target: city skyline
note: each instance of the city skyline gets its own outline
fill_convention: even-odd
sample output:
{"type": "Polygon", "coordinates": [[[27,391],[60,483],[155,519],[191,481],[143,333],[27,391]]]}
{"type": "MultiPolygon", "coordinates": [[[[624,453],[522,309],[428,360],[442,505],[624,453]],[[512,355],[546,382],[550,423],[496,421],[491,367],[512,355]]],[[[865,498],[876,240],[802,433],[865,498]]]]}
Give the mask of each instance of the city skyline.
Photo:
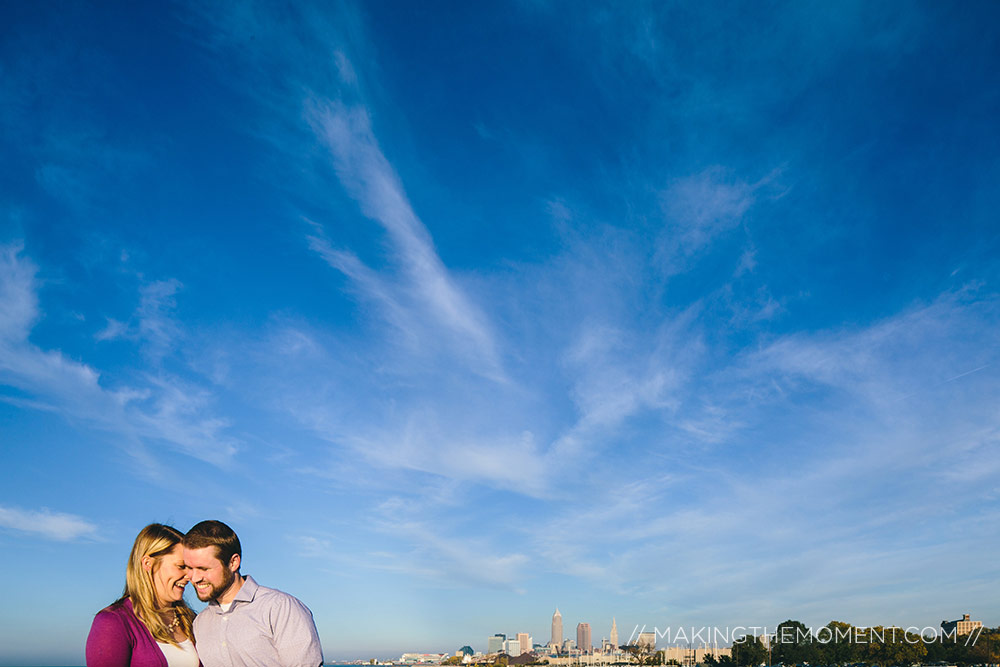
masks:
{"type": "Polygon", "coordinates": [[[311,609],[328,659],[476,647],[497,629],[551,640],[551,610],[562,611],[564,642],[588,622],[598,647],[613,619],[623,639],[635,626],[768,626],[792,617],[813,628],[831,620],[935,627],[943,617],[998,619],[1000,322],[1000,3],[780,1],[765,4],[538,0],[467,2],[173,0],[166,4],[9,2],[0,12],[0,461],[0,562],[8,573],[0,665],[80,664],[90,623],[122,590],[126,557],[141,527],[159,521],[184,531],[205,518],[225,521],[241,536],[243,573],[297,597],[311,609]]]}
{"type": "MultiPolygon", "coordinates": [[[[657,627],[648,624],[636,625],[625,642],[619,643],[616,618],[612,617],[608,638],[602,637],[602,646],[593,644],[592,628],[590,622],[580,621],[577,626],[577,639],[555,642],[556,634],[547,644],[533,643],[544,654],[551,655],[553,645],[564,647],[571,642],[574,650],[582,650],[581,645],[587,645],[586,636],[591,635],[590,649],[600,651],[605,640],[612,647],[619,648],[630,644],[645,645],[650,650],[665,648],[729,648],[734,641],[745,636],[757,637],[765,646],[774,641],[796,641],[794,634],[779,630],[779,626],[788,622],[799,623],[791,618],[770,624],[729,627],[710,626],[694,627],[677,626],[657,627]],[[581,631],[585,640],[581,643],[581,631]]],[[[946,639],[975,633],[992,627],[980,619],[973,619],[969,613],[964,613],[960,619],[941,621],[938,625],[920,626],[899,625],[895,627],[926,638],[937,636],[946,639]]],[[[836,640],[840,635],[834,635],[825,625],[816,627],[805,626],[804,630],[815,636],[820,636],[820,643],[836,640]]],[[[506,633],[497,633],[490,636],[485,653],[496,653],[504,650],[503,641],[492,642],[496,638],[506,638],[506,633]]],[[[523,640],[529,637],[529,633],[517,632],[518,654],[528,651],[523,640]]],[[[553,628],[557,617],[562,623],[562,616],[557,607],[553,617],[553,628]]],[[[850,626],[862,630],[869,626],[855,626],[847,621],[850,626]]],[[[830,623],[844,623],[844,620],[830,619],[830,623]]],[[[878,623],[883,627],[894,627],[890,624],[878,623]]]]}

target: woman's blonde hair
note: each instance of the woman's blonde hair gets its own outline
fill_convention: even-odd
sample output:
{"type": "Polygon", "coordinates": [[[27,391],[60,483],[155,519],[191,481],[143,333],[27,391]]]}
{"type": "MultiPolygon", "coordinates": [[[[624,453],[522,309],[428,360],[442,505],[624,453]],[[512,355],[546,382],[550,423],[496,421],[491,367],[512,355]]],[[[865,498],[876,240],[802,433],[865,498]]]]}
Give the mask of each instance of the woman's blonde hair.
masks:
{"type": "MultiPolygon", "coordinates": [[[[168,610],[158,606],[153,580],[153,576],[159,568],[163,558],[182,542],[184,535],[172,527],[157,523],[153,523],[142,529],[135,540],[127,564],[125,588],[119,602],[127,598],[131,600],[133,611],[139,620],[143,622],[156,640],[178,645],[172,634],[159,613],[168,610]],[[153,567],[147,572],[143,566],[143,559],[148,556],[153,559],[153,567]]],[[[193,638],[192,626],[195,613],[182,599],[169,605],[176,613],[186,637],[193,638]]]]}

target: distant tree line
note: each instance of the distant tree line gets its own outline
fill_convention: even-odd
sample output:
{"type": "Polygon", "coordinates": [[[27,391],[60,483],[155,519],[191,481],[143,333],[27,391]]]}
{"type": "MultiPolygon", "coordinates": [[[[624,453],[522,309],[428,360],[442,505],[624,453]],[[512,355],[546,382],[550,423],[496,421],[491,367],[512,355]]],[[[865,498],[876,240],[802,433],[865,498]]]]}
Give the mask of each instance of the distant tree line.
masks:
{"type": "MultiPolygon", "coordinates": [[[[995,665],[1000,662],[1000,628],[985,628],[973,635],[925,637],[894,626],[857,627],[838,621],[832,621],[814,633],[800,621],[788,620],[778,625],[768,644],[753,636],[745,636],[733,642],[731,655],[707,655],[704,660],[705,667],[757,667],[761,665],[793,665],[830,666],[867,665],[873,667],[906,667],[919,663],[963,666],[978,665],[995,665]]],[[[622,647],[638,664],[653,665],[677,664],[677,660],[666,660],[666,651],[651,651],[643,646],[631,644],[622,647]]]]}

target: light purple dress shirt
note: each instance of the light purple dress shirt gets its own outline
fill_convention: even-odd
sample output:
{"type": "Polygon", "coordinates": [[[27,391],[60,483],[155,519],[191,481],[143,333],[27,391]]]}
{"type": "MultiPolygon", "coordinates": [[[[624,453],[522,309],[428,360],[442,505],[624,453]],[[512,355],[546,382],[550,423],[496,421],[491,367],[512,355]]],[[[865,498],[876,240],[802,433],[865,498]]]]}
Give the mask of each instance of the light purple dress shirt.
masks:
{"type": "Polygon", "coordinates": [[[200,659],[204,667],[316,667],[323,662],[320,640],[310,610],[296,598],[284,592],[260,586],[247,575],[228,611],[223,611],[217,601],[211,601],[194,621],[194,633],[200,659]]]}

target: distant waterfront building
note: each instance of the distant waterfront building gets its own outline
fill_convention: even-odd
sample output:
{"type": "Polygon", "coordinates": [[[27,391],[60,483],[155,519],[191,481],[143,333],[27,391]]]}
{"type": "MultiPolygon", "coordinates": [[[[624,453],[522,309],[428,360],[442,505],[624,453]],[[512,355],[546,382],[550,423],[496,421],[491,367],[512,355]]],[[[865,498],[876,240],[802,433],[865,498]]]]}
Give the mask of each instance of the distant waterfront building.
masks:
{"type": "Polygon", "coordinates": [[[521,653],[521,647],[520,642],[516,639],[508,639],[506,642],[505,650],[508,655],[512,657],[518,657],[521,653]]]}
{"type": "Polygon", "coordinates": [[[530,635],[527,633],[517,633],[516,637],[520,645],[520,653],[522,654],[530,652],[532,649],[532,641],[530,635]]]}
{"type": "Polygon", "coordinates": [[[550,643],[554,644],[557,646],[561,645],[563,641],[563,626],[561,613],[559,611],[557,607],[553,615],[551,625],[551,638],[550,643]]]}
{"type": "Polygon", "coordinates": [[[655,649],[656,640],[656,636],[655,632],[640,632],[636,641],[636,645],[646,648],[651,651],[655,649]]]}
{"type": "Polygon", "coordinates": [[[448,657],[448,654],[408,653],[403,653],[401,656],[400,662],[406,664],[440,664],[440,662],[448,657]]]}
{"type": "Polygon", "coordinates": [[[983,626],[982,621],[974,621],[970,620],[970,614],[964,614],[962,620],[950,621],[942,621],[941,627],[945,635],[967,635],[971,634],[975,631],[980,630],[983,626]]]}
{"type": "Polygon", "coordinates": [[[590,652],[592,647],[591,632],[590,624],[580,622],[577,627],[577,648],[584,652],[590,652]]]}
{"type": "Polygon", "coordinates": [[[487,654],[492,654],[501,652],[504,648],[504,643],[506,639],[506,635],[504,634],[498,633],[488,638],[487,654]]]}
{"type": "Polygon", "coordinates": [[[613,616],[612,627],[610,633],[610,639],[609,639],[612,649],[616,650],[618,648],[618,644],[619,640],[618,631],[616,623],[616,620],[613,616]]]}
{"type": "Polygon", "coordinates": [[[562,644],[562,653],[568,654],[576,648],[576,642],[572,639],[565,639],[562,644]]]}

